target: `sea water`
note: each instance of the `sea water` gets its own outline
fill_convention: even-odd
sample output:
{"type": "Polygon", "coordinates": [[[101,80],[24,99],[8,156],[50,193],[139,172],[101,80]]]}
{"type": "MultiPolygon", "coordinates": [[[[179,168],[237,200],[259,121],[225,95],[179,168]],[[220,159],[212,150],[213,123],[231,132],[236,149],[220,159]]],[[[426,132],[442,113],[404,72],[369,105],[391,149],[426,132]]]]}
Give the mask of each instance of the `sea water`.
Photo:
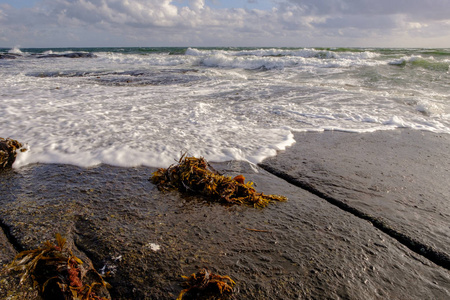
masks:
{"type": "Polygon", "coordinates": [[[0,59],[0,137],[10,137],[27,144],[29,151],[20,154],[14,166],[18,167],[32,163],[65,163],[87,167],[103,163],[120,166],[167,166],[173,163],[184,153],[204,157],[210,161],[244,160],[257,163],[296,142],[293,133],[300,131],[314,131],[335,130],[355,132],[368,132],[402,127],[450,134],[450,49],[242,48],[103,48],[81,49],[0,49],[4,59],[0,59]],[[72,58],[62,56],[70,53],[92,54],[95,56],[72,58]]]}

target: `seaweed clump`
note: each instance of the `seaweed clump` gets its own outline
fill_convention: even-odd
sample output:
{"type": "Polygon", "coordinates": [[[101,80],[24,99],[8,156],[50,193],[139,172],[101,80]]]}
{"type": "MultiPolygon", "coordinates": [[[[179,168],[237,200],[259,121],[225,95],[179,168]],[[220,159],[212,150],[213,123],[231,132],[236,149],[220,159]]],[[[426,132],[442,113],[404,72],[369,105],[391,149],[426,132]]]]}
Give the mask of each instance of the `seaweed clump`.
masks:
{"type": "Polygon", "coordinates": [[[0,168],[7,168],[11,167],[15,160],[17,155],[17,151],[19,150],[22,152],[26,151],[26,147],[25,149],[22,144],[16,140],[8,138],[6,139],[0,137],[0,168]]]}
{"type": "Polygon", "coordinates": [[[199,158],[182,155],[177,165],[171,165],[167,169],[161,168],[154,172],[150,179],[161,190],[177,189],[183,192],[193,192],[210,198],[220,202],[232,204],[243,204],[255,207],[266,207],[270,202],[277,201],[286,201],[287,197],[275,195],[266,195],[262,193],[258,193],[253,187],[253,182],[250,181],[246,183],[244,175],[239,175],[233,178],[228,176],[221,175],[209,165],[209,164],[203,157],[199,158]]]}
{"type": "Polygon", "coordinates": [[[97,289],[110,287],[96,271],[92,268],[85,268],[82,261],[72,254],[71,250],[65,247],[66,241],[60,234],[56,234],[56,245],[48,241],[44,242],[42,246],[36,249],[23,251],[16,255],[13,261],[5,267],[5,272],[10,272],[14,271],[22,273],[19,284],[23,284],[27,281],[31,279],[34,287],[39,286],[39,292],[43,299],[82,300],[107,300],[107,298],[101,297],[96,295],[97,289]],[[89,277],[91,284],[85,284],[83,281],[89,277]]]}
{"type": "Polygon", "coordinates": [[[223,299],[227,298],[232,294],[235,283],[229,276],[223,276],[213,273],[206,268],[203,269],[196,273],[195,273],[188,277],[186,276],[181,276],[186,280],[183,284],[188,288],[182,290],[176,300],[182,300],[184,294],[188,293],[198,299],[201,295],[203,299],[211,297],[215,299],[223,299]]]}

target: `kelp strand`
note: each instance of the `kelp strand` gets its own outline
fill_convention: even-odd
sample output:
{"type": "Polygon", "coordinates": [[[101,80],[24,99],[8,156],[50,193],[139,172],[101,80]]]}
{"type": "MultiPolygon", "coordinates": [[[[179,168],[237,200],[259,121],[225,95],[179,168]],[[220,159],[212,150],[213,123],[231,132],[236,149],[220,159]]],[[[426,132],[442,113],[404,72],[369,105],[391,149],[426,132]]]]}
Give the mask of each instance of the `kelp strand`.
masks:
{"type": "Polygon", "coordinates": [[[242,174],[233,178],[228,176],[221,175],[209,165],[209,163],[203,158],[189,157],[184,154],[176,165],[172,165],[167,168],[161,168],[152,174],[151,180],[161,190],[177,189],[183,192],[191,192],[205,196],[209,199],[224,203],[249,205],[255,207],[266,207],[270,202],[279,201],[286,201],[287,197],[275,195],[267,195],[257,192],[253,187],[253,182],[249,182],[245,183],[245,178],[242,174]]]}

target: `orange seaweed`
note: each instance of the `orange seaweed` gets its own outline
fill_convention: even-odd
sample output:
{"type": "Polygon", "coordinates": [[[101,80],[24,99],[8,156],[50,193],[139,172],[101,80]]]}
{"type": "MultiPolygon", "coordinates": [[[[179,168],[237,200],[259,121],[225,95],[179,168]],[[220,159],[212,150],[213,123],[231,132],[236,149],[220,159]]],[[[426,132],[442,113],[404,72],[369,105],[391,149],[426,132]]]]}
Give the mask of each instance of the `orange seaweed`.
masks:
{"type": "Polygon", "coordinates": [[[39,291],[43,299],[60,299],[61,297],[68,300],[107,300],[107,299],[96,295],[93,288],[99,286],[110,287],[95,270],[83,267],[83,263],[80,259],[73,255],[71,250],[66,247],[66,241],[60,234],[56,234],[56,245],[48,241],[44,242],[42,246],[36,249],[23,251],[16,255],[13,261],[5,267],[6,272],[10,272],[14,271],[22,273],[20,280],[20,285],[31,279],[35,286],[39,286],[39,291]],[[97,278],[91,285],[83,283],[85,276],[88,272],[94,272],[97,278]]]}
{"type": "Polygon", "coordinates": [[[206,268],[202,268],[199,272],[195,273],[188,277],[186,276],[181,276],[186,280],[184,284],[187,288],[181,291],[176,300],[182,300],[183,296],[187,293],[198,294],[219,294],[219,297],[214,299],[222,299],[222,297],[228,297],[233,291],[233,287],[236,283],[228,276],[223,276],[213,273],[206,268]]]}
{"type": "Polygon", "coordinates": [[[211,167],[209,163],[203,158],[190,157],[183,155],[180,159],[177,165],[170,166],[166,169],[162,167],[153,173],[150,179],[161,190],[177,189],[183,192],[189,192],[199,194],[207,197],[212,200],[224,203],[237,204],[243,204],[255,207],[266,207],[270,202],[279,201],[286,201],[287,197],[275,195],[267,195],[257,192],[253,187],[253,182],[250,181],[246,183],[244,175],[239,175],[233,178],[221,175],[211,167]]]}

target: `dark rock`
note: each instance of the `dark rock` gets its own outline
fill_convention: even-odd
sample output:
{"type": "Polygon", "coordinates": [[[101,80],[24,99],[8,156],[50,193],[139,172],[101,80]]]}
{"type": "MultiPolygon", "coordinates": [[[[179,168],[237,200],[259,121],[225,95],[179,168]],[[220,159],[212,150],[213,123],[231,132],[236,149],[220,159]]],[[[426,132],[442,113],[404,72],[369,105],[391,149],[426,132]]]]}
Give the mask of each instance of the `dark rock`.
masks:
{"type": "Polygon", "coordinates": [[[16,140],[10,139],[9,138],[5,139],[0,137],[0,168],[7,168],[11,167],[15,160],[17,155],[17,151],[19,150],[21,151],[25,151],[22,144],[16,140]]]}
{"type": "Polygon", "coordinates": [[[6,263],[11,261],[15,256],[17,254],[15,250],[2,229],[1,227],[0,229],[0,249],[2,249],[2,251],[0,251],[0,266],[4,265],[6,263]]]}
{"type": "Polygon", "coordinates": [[[21,55],[13,54],[0,54],[0,59],[15,59],[19,56],[21,55]]]}
{"type": "Polygon", "coordinates": [[[39,56],[36,57],[39,58],[57,58],[61,57],[72,58],[94,58],[98,57],[96,55],[92,53],[76,52],[75,53],[57,54],[50,54],[39,56]]]}
{"type": "Polygon", "coordinates": [[[450,135],[406,129],[402,130],[382,131],[362,134],[330,131],[319,133],[295,133],[296,144],[274,157],[264,161],[261,166],[294,184],[317,194],[343,209],[369,221],[374,225],[417,252],[450,269],[450,207],[447,202],[450,191],[449,177],[450,167],[450,135]]]}
{"type": "MultiPolygon", "coordinates": [[[[188,276],[205,266],[215,273],[229,276],[236,282],[234,299],[404,299],[406,294],[408,299],[448,299],[450,295],[450,273],[405,247],[367,222],[341,210],[325,201],[262,170],[242,162],[213,164],[214,168],[231,176],[242,174],[257,184],[257,190],[269,194],[282,194],[290,199],[286,202],[275,203],[265,209],[215,204],[206,199],[183,195],[175,191],[162,193],[148,179],[156,168],[120,168],[103,165],[88,169],[64,165],[34,165],[21,168],[19,172],[0,172],[0,220],[9,233],[25,249],[36,248],[42,241],[52,240],[56,232],[67,238],[77,256],[92,262],[96,270],[110,273],[110,277],[105,279],[113,286],[110,292],[112,299],[175,299],[182,289],[182,275],[188,276]]],[[[10,286],[10,291],[15,291],[14,286],[10,286]]]]}

